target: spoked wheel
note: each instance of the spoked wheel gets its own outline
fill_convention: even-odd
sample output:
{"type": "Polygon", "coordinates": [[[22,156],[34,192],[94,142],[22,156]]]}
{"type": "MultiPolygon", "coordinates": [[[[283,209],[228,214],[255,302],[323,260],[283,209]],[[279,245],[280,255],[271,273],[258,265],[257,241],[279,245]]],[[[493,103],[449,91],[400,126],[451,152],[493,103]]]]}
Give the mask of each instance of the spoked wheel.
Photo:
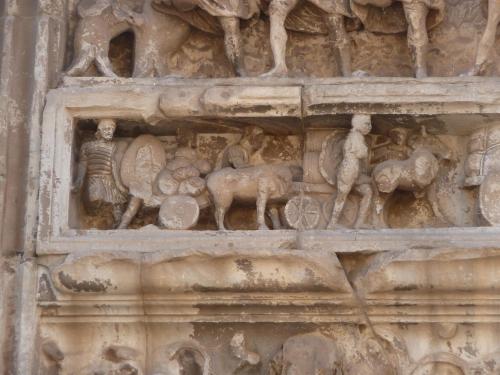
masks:
{"type": "Polygon", "coordinates": [[[302,230],[308,230],[315,229],[319,222],[321,215],[321,205],[317,200],[308,196],[300,195],[290,199],[285,206],[285,217],[291,228],[302,230]]]}

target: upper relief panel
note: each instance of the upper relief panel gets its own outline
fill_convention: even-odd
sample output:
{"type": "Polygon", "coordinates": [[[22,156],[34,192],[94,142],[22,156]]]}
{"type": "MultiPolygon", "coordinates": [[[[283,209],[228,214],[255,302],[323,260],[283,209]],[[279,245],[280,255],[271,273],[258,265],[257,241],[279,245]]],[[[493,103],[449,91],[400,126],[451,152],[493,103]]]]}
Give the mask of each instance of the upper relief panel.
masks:
{"type": "Polygon", "coordinates": [[[498,74],[494,49],[499,14],[498,1],[490,0],[489,10],[486,1],[476,0],[404,0],[296,1],[240,1],[218,0],[214,2],[201,0],[178,1],[174,0],[81,0],[75,2],[73,16],[75,27],[69,35],[74,41],[68,49],[66,74],[70,76],[108,76],[214,78],[239,76],[320,77],[351,76],[457,76],[461,74],[498,74]]]}

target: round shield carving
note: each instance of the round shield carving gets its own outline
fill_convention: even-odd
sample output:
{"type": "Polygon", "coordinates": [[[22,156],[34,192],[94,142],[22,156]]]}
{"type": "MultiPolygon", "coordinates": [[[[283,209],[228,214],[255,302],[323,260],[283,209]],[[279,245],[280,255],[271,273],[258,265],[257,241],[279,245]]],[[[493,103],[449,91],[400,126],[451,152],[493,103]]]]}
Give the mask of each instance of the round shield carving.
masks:
{"type": "Polygon", "coordinates": [[[341,131],[334,131],[324,140],[319,158],[319,170],[324,179],[331,185],[336,185],[337,177],[337,173],[339,165],[342,161],[343,155],[343,147],[345,139],[345,132],[341,131]]]}
{"type": "Polygon", "coordinates": [[[480,187],[479,195],[480,207],[481,212],[483,216],[490,225],[495,226],[500,226],[500,173],[489,173],[486,177],[480,187]]]}
{"type": "Polygon", "coordinates": [[[124,185],[129,188],[131,196],[142,198],[145,201],[150,200],[153,194],[153,186],[156,179],[161,170],[165,167],[165,163],[166,155],[162,144],[158,139],[151,135],[141,135],[134,140],[129,146],[122,159],[120,170],[120,174],[124,185]]]}
{"type": "Polygon", "coordinates": [[[189,229],[196,225],[199,217],[200,210],[196,199],[186,195],[175,195],[167,198],[162,204],[159,211],[159,221],[162,226],[168,229],[184,230],[189,229]]]}
{"type": "Polygon", "coordinates": [[[306,230],[315,229],[318,225],[321,214],[321,204],[315,199],[308,196],[297,196],[290,199],[287,203],[284,211],[287,222],[292,228],[297,229],[306,230]]]}

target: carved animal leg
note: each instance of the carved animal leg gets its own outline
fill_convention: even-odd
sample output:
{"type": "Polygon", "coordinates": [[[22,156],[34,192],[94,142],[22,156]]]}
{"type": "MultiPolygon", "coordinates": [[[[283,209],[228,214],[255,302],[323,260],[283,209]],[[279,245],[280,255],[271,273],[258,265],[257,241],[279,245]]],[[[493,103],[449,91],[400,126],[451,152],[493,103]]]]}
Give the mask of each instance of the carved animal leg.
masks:
{"type": "Polygon", "coordinates": [[[239,18],[233,17],[219,17],[219,20],[224,31],[224,38],[226,55],[232,64],[235,70],[236,76],[244,76],[241,41],[240,21],[239,18]]]}
{"type": "Polygon", "coordinates": [[[372,187],[368,184],[363,184],[356,187],[356,191],[362,195],[362,199],[360,203],[357,219],[355,223],[355,228],[362,228],[367,226],[366,221],[368,214],[373,195],[372,187]]]}
{"type": "Polygon", "coordinates": [[[224,207],[216,204],[215,211],[215,217],[217,225],[219,230],[226,230],[224,223],[225,215],[228,207],[224,207]]]}
{"type": "Polygon", "coordinates": [[[496,36],[496,32],[498,25],[500,22],[500,3],[496,0],[489,0],[488,7],[488,19],[486,27],[478,47],[475,64],[474,68],[470,71],[468,75],[478,75],[483,74],[486,67],[490,61],[491,53],[494,47],[496,36]]]}
{"type": "Polygon", "coordinates": [[[373,223],[376,228],[388,228],[385,220],[385,205],[392,193],[387,194],[385,193],[380,193],[376,187],[371,192],[375,192],[374,203],[374,212],[373,223]]]}
{"type": "Polygon", "coordinates": [[[280,218],[279,211],[277,207],[270,207],[267,212],[272,222],[273,228],[274,229],[281,229],[282,227],[281,221],[280,218]]]}
{"type": "Polygon", "coordinates": [[[269,229],[265,222],[265,212],[267,203],[268,195],[268,187],[266,182],[260,182],[259,183],[257,195],[257,203],[256,201],[257,209],[257,222],[259,230],[264,230],[269,229]]]}
{"type": "Polygon", "coordinates": [[[342,189],[338,189],[337,194],[332,212],[330,221],[327,227],[327,229],[334,229],[338,228],[338,221],[343,210],[344,205],[348,195],[350,191],[350,188],[340,188],[342,189]]]}
{"type": "Polygon", "coordinates": [[[111,62],[107,54],[108,51],[101,53],[97,55],[96,60],[96,64],[97,68],[104,76],[109,77],[114,77],[112,78],[118,77],[113,71],[111,62]]]}
{"type": "Polygon", "coordinates": [[[436,183],[432,183],[426,190],[426,197],[427,199],[431,205],[434,214],[441,222],[445,223],[449,223],[447,219],[445,218],[440,209],[438,203],[437,192],[437,188],[436,183]]]}
{"type": "Polygon", "coordinates": [[[118,229],[126,229],[131,222],[134,218],[139,210],[142,204],[142,199],[135,197],[131,197],[126,210],[122,217],[120,224],[118,225],[118,229]]]}
{"type": "Polygon", "coordinates": [[[77,55],[76,59],[69,68],[66,73],[69,76],[80,76],[84,74],[90,67],[94,60],[94,56],[92,55],[90,50],[86,50],[85,52],[81,52],[77,55]]]}
{"type": "Polygon", "coordinates": [[[352,75],[351,63],[350,44],[350,39],[348,34],[346,31],[344,21],[344,16],[337,14],[329,14],[327,17],[327,24],[330,30],[337,56],[337,62],[340,68],[341,72],[343,76],[348,77],[352,75]]]}
{"type": "Polygon", "coordinates": [[[427,77],[427,57],[429,42],[426,22],[429,9],[424,3],[415,1],[410,3],[403,2],[404,13],[408,24],[408,43],[416,71],[415,72],[416,78],[420,78],[427,77]]]}
{"type": "Polygon", "coordinates": [[[274,60],[274,66],[272,70],[262,76],[264,77],[277,76],[287,76],[288,72],[286,64],[286,53],[287,33],[285,27],[285,22],[286,18],[290,12],[297,4],[299,0],[272,0],[269,7],[270,23],[270,39],[274,60]]]}

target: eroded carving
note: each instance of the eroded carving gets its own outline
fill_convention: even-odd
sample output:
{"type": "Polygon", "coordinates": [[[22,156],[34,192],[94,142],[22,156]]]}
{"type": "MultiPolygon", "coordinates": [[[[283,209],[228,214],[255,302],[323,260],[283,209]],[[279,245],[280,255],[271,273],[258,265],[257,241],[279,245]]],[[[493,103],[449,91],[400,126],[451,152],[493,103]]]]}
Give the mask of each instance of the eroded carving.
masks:
{"type": "Polygon", "coordinates": [[[161,354],[156,365],[152,375],[210,375],[210,359],[205,349],[195,342],[188,341],[186,342],[177,342],[168,346],[166,349],[164,348],[160,350],[161,354]]]}
{"type": "Polygon", "coordinates": [[[498,162],[498,155],[500,143],[500,127],[494,125],[493,127],[485,128],[475,132],[470,136],[468,144],[468,155],[465,164],[465,186],[470,187],[479,186],[479,208],[483,218],[489,225],[496,226],[500,225],[500,209],[499,205],[500,183],[500,166],[498,162]]]}
{"type": "Polygon", "coordinates": [[[445,0],[352,0],[355,13],[359,16],[363,23],[368,24],[372,22],[379,22],[379,25],[373,26],[383,32],[397,31],[401,24],[400,20],[394,20],[388,23],[384,22],[385,15],[379,15],[374,13],[370,7],[375,7],[382,8],[381,12],[393,17],[397,17],[406,20],[408,45],[410,49],[415,71],[415,77],[420,78],[427,77],[427,56],[429,45],[428,30],[438,25],[444,18],[445,0]],[[387,11],[387,8],[398,6],[399,1],[402,6],[403,14],[396,9],[387,11]]]}
{"type": "Polygon", "coordinates": [[[142,367],[137,360],[139,353],[138,351],[127,346],[115,345],[110,345],[103,350],[102,356],[102,360],[97,363],[90,365],[84,370],[82,371],[82,375],[144,375],[142,367]]]}
{"type": "Polygon", "coordinates": [[[246,345],[245,336],[242,332],[237,332],[232,338],[230,342],[230,346],[233,356],[240,360],[237,367],[233,372],[234,375],[241,374],[248,374],[255,373],[259,366],[261,361],[260,355],[247,349],[246,345]]]}
{"type": "Polygon", "coordinates": [[[113,38],[126,31],[133,25],[138,25],[142,23],[142,19],[140,15],[132,10],[127,5],[120,1],[114,0],[81,0],[77,8],[80,19],[75,34],[75,39],[74,43],[75,55],[73,62],[65,74],[73,76],[84,75],[94,62],[100,74],[110,77],[116,77],[109,59],[109,52],[110,42],[113,38]]]}
{"type": "Polygon", "coordinates": [[[346,201],[348,195],[353,188],[362,195],[362,199],[356,221],[355,227],[360,228],[365,225],[373,192],[370,185],[370,178],[363,173],[363,167],[362,162],[368,158],[368,147],[364,138],[371,132],[371,118],[367,115],[355,115],[352,119],[352,128],[345,141],[343,146],[342,161],[339,165],[336,178],[337,192],[330,220],[328,226],[329,229],[334,229],[338,226],[338,222],[346,201]]]}
{"type": "Polygon", "coordinates": [[[97,132],[95,134],[95,140],[84,143],[81,147],[76,182],[73,187],[73,192],[78,192],[83,188],[83,200],[86,204],[87,209],[90,211],[100,208],[104,203],[112,206],[115,226],[122,220],[124,205],[127,201],[128,188],[122,183],[120,175],[120,162],[126,147],[126,143],[114,141],[113,137],[116,127],[115,121],[110,119],[99,120],[97,132]]]}
{"type": "MultiPolygon", "coordinates": [[[[385,218],[384,211],[385,205],[391,194],[396,190],[412,191],[416,196],[426,195],[432,206],[434,214],[439,218],[443,218],[437,203],[435,195],[435,191],[432,186],[438,174],[440,165],[437,157],[448,159],[452,158],[450,149],[440,141],[437,137],[427,134],[423,126],[421,135],[410,140],[411,146],[408,148],[412,150],[408,159],[389,159],[378,164],[373,171],[373,178],[377,193],[375,199],[375,203],[379,221],[379,225],[385,225],[385,218]]],[[[396,157],[404,157],[407,153],[403,144],[399,144],[400,152],[396,153],[396,157]]],[[[406,138],[402,137],[399,139],[403,140],[406,138]]]]}
{"type": "MultiPolygon", "coordinates": [[[[233,133],[203,134],[188,128],[178,127],[176,136],[143,134],[133,138],[113,138],[115,120],[101,120],[94,141],[85,142],[81,147],[78,174],[73,191],[89,186],[82,195],[85,208],[95,218],[98,228],[105,218],[103,207],[111,207],[114,213],[114,224],[107,224],[106,230],[115,227],[120,229],[157,226],[167,229],[217,228],[222,229],[291,228],[301,230],[343,228],[370,228],[460,225],[468,220],[472,202],[461,185],[460,175],[465,172],[467,186],[479,186],[487,174],[496,170],[494,158],[496,128],[480,131],[471,136],[469,155],[464,167],[455,155],[463,151],[457,146],[458,138],[429,134],[424,126],[420,130],[398,127],[383,130],[378,123],[372,132],[371,116],[358,114],[351,118],[351,129],[321,130],[322,138],[314,144],[307,140],[316,130],[307,130],[305,148],[301,151],[301,135],[289,139],[266,134],[263,128],[256,126],[245,126],[242,136],[233,133]],[[413,219],[398,219],[407,208],[421,212],[413,219]],[[103,139],[101,129],[108,122],[112,128],[103,139]],[[108,150],[104,154],[97,152],[97,144],[108,150]],[[228,221],[223,222],[229,211],[228,221]],[[216,215],[208,215],[211,209],[216,215]]],[[[492,183],[482,184],[480,197],[485,216],[496,206],[485,201],[495,196],[495,177],[490,175],[492,183]]],[[[88,217],[85,223],[93,223],[94,218],[88,217]]],[[[488,221],[494,224],[494,216],[488,221]]]]}
{"type": "Polygon", "coordinates": [[[271,362],[269,368],[268,375],[284,375],[307,374],[327,374],[338,375],[342,374],[341,356],[337,347],[337,343],[332,339],[325,336],[318,332],[313,332],[289,338],[283,345],[281,351],[277,353],[271,362]]]}

